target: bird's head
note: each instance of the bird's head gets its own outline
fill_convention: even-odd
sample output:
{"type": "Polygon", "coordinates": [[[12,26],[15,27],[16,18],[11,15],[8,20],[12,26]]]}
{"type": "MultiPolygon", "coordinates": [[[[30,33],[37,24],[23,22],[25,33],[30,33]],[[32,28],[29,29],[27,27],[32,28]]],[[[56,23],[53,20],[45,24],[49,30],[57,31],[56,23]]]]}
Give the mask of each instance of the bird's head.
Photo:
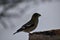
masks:
{"type": "Polygon", "coordinates": [[[41,15],[42,14],[35,13],[34,12],[33,17],[40,17],[41,15]]]}

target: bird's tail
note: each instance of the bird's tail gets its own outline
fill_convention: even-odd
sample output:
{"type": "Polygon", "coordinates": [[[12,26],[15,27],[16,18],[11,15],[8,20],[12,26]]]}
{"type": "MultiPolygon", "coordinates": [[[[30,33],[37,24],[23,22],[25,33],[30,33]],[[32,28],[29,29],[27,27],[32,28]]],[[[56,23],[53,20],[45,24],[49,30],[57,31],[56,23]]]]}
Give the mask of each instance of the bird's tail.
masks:
{"type": "Polygon", "coordinates": [[[12,34],[15,35],[17,33],[23,31],[20,29],[18,30],[14,33],[12,34]]]}
{"type": "MultiPolygon", "coordinates": [[[[19,32],[17,31],[15,33],[12,34],[14,35],[19,32]]],[[[20,31],[19,31],[20,32],[20,31]]]]}
{"type": "Polygon", "coordinates": [[[14,32],[16,33],[13,33],[14,36],[17,32],[14,32]]]}

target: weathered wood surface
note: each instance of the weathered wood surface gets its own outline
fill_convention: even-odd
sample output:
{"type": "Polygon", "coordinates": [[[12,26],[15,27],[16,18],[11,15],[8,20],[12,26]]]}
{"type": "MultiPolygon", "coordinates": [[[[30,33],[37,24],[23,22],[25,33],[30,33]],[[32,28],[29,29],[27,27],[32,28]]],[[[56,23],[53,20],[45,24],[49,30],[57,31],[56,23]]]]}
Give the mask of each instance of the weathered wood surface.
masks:
{"type": "Polygon", "coordinates": [[[29,40],[60,40],[60,29],[56,30],[52,30],[48,31],[38,32],[30,33],[29,36],[29,40]]]}

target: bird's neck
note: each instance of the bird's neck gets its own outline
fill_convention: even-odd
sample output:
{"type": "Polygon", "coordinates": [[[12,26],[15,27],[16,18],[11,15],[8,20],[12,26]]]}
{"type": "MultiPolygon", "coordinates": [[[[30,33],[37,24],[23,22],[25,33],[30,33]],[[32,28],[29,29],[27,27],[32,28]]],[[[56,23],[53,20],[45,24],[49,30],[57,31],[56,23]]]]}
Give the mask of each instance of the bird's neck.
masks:
{"type": "Polygon", "coordinates": [[[39,19],[36,17],[32,17],[31,20],[35,22],[36,21],[39,19]]]}

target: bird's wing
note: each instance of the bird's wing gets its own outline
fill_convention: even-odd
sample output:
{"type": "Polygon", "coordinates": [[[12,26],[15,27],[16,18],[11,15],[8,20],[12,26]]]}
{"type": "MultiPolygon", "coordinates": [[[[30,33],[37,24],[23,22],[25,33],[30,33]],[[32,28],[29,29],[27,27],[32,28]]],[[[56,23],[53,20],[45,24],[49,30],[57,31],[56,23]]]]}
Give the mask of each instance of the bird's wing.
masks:
{"type": "Polygon", "coordinates": [[[19,29],[13,34],[15,34],[26,29],[30,28],[34,26],[34,23],[30,21],[29,22],[25,24],[19,29]]]}
{"type": "Polygon", "coordinates": [[[34,23],[29,21],[29,22],[23,25],[20,29],[20,30],[24,30],[28,28],[32,28],[30,27],[34,26],[34,23]]]}

